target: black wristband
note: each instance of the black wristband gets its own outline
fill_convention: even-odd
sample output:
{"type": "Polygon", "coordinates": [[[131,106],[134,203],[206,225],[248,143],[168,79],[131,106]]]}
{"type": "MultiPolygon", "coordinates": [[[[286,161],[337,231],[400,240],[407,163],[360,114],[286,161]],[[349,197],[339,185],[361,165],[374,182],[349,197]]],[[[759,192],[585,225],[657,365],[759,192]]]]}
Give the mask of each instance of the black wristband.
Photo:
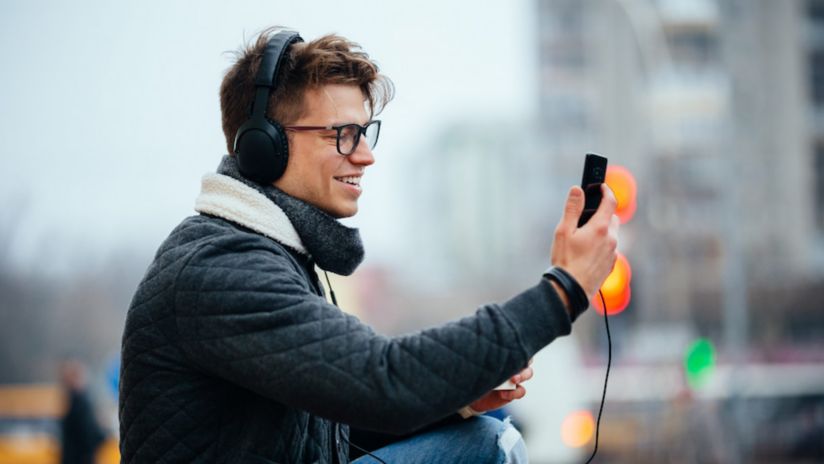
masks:
{"type": "Polygon", "coordinates": [[[563,290],[566,293],[570,308],[570,319],[574,322],[578,316],[588,309],[589,305],[589,301],[585,292],[575,278],[562,268],[553,266],[544,273],[544,277],[558,284],[563,290]]]}

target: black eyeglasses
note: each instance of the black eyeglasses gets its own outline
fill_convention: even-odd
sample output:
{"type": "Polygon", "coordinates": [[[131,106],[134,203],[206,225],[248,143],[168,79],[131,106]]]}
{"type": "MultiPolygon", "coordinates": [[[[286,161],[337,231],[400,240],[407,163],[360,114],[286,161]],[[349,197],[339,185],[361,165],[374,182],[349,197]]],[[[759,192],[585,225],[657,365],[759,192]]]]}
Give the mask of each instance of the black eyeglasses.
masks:
{"type": "Polygon", "coordinates": [[[373,120],[362,126],[354,123],[337,126],[285,126],[283,129],[297,131],[311,131],[332,130],[336,130],[336,139],[337,151],[342,155],[347,156],[353,153],[359,144],[362,135],[364,136],[370,149],[374,149],[377,143],[380,131],[381,120],[373,120]]]}

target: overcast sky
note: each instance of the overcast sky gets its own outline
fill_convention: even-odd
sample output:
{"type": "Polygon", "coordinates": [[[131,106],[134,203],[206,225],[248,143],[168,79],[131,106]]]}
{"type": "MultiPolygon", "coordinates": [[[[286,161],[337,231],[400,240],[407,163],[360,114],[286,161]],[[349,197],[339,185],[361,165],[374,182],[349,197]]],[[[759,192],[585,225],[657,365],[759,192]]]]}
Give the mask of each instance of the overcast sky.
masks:
{"type": "Polygon", "coordinates": [[[114,248],[153,249],[182,218],[191,214],[201,175],[214,169],[224,151],[217,92],[234,50],[266,26],[278,24],[297,28],[306,40],[334,31],[360,43],[395,82],[397,98],[380,117],[384,123],[375,165],[367,171],[357,224],[362,229],[370,259],[382,259],[395,247],[396,217],[405,209],[404,162],[414,158],[439,126],[459,120],[522,119],[536,110],[533,3],[527,0],[493,2],[428,0],[412,2],[356,1],[125,2],[121,1],[46,2],[17,0],[0,3],[0,131],[3,168],[0,172],[0,220],[14,225],[13,260],[24,263],[75,258],[72,243],[92,244],[103,253],[114,248]]]}

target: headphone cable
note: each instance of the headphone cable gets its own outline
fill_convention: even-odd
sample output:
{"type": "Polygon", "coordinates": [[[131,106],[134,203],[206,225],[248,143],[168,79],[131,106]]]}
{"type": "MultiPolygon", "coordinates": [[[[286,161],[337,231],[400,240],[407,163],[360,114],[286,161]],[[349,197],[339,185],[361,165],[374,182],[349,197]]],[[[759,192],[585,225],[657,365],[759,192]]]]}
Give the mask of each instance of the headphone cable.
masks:
{"type": "MultiPolygon", "coordinates": [[[[351,446],[362,452],[383,464],[387,464],[387,463],[375,455],[365,449],[360,447],[341,435],[340,439],[341,438],[351,446]]],[[[323,270],[326,279],[333,305],[339,307],[336,299],[334,291],[332,288],[331,283],[326,270],[323,270]]]]}
{"type": "Polygon", "coordinates": [[[596,431],[594,448],[592,454],[586,462],[588,464],[592,461],[596,454],[598,449],[600,423],[604,405],[611,363],[612,351],[610,330],[608,320],[608,311],[603,294],[599,289],[599,295],[602,302],[602,306],[604,309],[604,317],[608,343],[608,359],[603,391],[596,424],[596,431]]]}
{"type": "Polygon", "coordinates": [[[341,438],[345,441],[351,446],[371,457],[379,462],[383,464],[387,464],[386,462],[377,456],[365,449],[360,447],[347,439],[345,437],[341,436],[341,438]]]}

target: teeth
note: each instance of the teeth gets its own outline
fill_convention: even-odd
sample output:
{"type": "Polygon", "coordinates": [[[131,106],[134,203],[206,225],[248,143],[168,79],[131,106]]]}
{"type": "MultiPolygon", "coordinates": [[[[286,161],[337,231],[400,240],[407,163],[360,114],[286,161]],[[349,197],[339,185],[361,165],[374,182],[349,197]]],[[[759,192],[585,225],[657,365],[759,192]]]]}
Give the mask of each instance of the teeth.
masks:
{"type": "Polygon", "coordinates": [[[352,177],[342,177],[336,178],[339,180],[346,183],[354,185],[359,186],[360,181],[360,177],[354,176],[350,176],[352,177]]]}

